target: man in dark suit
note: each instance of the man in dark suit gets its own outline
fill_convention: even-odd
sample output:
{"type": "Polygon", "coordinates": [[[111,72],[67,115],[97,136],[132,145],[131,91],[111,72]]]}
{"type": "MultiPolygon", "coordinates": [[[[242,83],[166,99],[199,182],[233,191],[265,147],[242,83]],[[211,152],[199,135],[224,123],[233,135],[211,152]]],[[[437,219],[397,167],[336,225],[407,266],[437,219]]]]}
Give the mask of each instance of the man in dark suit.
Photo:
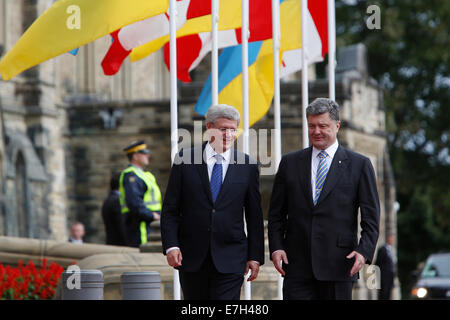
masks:
{"type": "Polygon", "coordinates": [[[110,192],[108,196],[103,203],[101,211],[106,233],[106,244],[111,245],[126,246],[126,241],[124,223],[125,223],[123,215],[121,212],[121,209],[119,197],[120,197],[119,184],[120,173],[112,175],[110,182],[110,192]]]}
{"type": "Polygon", "coordinates": [[[180,281],[185,299],[239,300],[244,274],[251,270],[249,281],[256,279],[260,267],[264,262],[264,232],[259,185],[259,177],[258,164],[248,156],[232,148],[240,119],[239,112],[233,107],[226,105],[211,106],[206,115],[206,127],[211,138],[208,143],[179,152],[172,167],[161,214],[161,229],[163,253],[167,255],[168,264],[180,271],[180,281]]]}
{"type": "Polygon", "coordinates": [[[371,264],[379,232],[379,202],[374,170],[368,158],[344,148],[337,143],[337,134],[340,126],[339,115],[339,107],[336,102],[325,98],[318,98],[307,107],[308,133],[311,147],[283,156],[275,180],[270,204],[268,229],[270,254],[275,267],[284,278],[283,293],[284,299],[351,299],[353,282],[357,279],[359,271],[365,263],[371,264]],[[358,208],[361,213],[361,237],[358,243],[358,208]]]}
{"type": "Polygon", "coordinates": [[[394,238],[393,234],[389,234],[386,238],[386,243],[379,248],[377,254],[375,265],[380,267],[380,273],[381,278],[380,289],[378,297],[379,300],[391,300],[391,295],[392,289],[394,285],[395,267],[395,258],[393,250],[394,238]]]}

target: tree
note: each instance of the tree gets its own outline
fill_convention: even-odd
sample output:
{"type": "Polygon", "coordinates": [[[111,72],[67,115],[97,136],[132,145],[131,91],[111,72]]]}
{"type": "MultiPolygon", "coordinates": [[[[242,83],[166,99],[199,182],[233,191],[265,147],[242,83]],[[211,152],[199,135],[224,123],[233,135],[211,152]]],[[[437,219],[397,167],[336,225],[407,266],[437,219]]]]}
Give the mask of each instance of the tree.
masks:
{"type": "Polygon", "coordinates": [[[399,213],[398,218],[398,249],[399,247],[398,257],[400,262],[399,267],[399,278],[402,285],[402,295],[405,299],[410,296],[411,289],[414,284],[410,273],[417,268],[418,263],[424,261],[430,253],[438,251],[442,249],[443,245],[448,245],[449,241],[440,228],[433,213],[434,211],[430,187],[424,187],[416,189],[406,210],[399,213]]]}
{"type": "Polygon", "coordinates": [[[442,249],[449,249],[450,239],[450,160],[449,150],[450,140],[450,67],[449,63],[450,45],[448,38],[450,15],[450,6],[444,1],[385,0],[381,2],[362,0],[336,0],[336,27],[338,47],[361,42],[365,44],[368,50],[369,74],[377,80],[385,89],[384,99],[390,156],[393,166],[397,189],[397,198],[402,209],[399,213],[399,261],[398,268],[400,277],[408,286],[407,277],[419,261],[434,251],[442,249]],[[366,11],[369,6],[374,4],[379,6],[381,14],[381,29],[367,29],[366,22],[370,15],[366,11]],[[422,220],[428,224],[426,232],[422,232],[423,225],[414,222],[422,220]],[[409,255],[412,249],[416,254],[409,255]],[[414,245],[408,242],[415,240],[414,245]],[[430,243],[428,237],[434,240],[430,243]]]}

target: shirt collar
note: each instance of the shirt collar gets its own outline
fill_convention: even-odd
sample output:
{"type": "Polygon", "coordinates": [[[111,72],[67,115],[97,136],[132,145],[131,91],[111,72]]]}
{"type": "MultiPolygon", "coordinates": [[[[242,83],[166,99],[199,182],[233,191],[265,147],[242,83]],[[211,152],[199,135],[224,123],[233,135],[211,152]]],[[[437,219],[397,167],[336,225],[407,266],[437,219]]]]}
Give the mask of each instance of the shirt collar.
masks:
{"type": "MultiPolygon", "coordinates": [[[[338,148],[339,144],[337,138],[335,142],[336,143],[334,143],[326,149],[325,150],[325,151],[332,160],[338,148]]],[[[312,155],[313,160],[319,154],[321,150],[318,149],[313,146],[312,155]]]]}
{"type": "Polygon", "coordinates": [[[71,237],[70,236],[70,241],[73,243],[83,243],[83,240],[78,240],[71,237]]]}
{"type": "MultiPolygon", "coordinates": [[[[212,158],[217,154],[218,154],[212,147],[208,141],[205,148],[206,156],[207,161],[208,161],[212,158]]],[[[231,152],[230,150],[232,149],[227,149],[226,151],[220,154],[223,158],[223,162],[227,162],[227,164],[230,160],[231,152]]]]}
{"type": "Polygon", "coordinates": [[[141,171],[143,171],[143,169],[136,165],[130,163],[129,166],[132,166],[137,169],[141,171]]]}

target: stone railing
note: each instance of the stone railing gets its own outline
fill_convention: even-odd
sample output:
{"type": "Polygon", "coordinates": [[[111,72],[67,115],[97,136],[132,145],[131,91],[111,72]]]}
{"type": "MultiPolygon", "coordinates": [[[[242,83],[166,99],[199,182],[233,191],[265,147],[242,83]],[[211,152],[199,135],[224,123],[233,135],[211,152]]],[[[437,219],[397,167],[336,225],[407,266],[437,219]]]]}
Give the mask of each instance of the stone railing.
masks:
{"type": "MultiPolygon", "coordinates": [[[[168,300],[173,299],[173,269],[167,265],[166,257],[161,253],[161,243],[155,238],[139,249],[135,248],[86,243],[82,244],[76,244],[51,240],[46,240],[12,237],[0,236],[0,264],[15,266],[22,260],[25,264],[30,260],[39,267],[43,258],[56,263],[66,268],[74,263],[82,270],[94,269],[102,271],[104,278],[104,300],[122,299],[120,276],[125,272],[136,271],[157,271],[161,276],[161,299],[168,300]]],[[[260,270],[257,280],[252,282],[252,299],[267,299],[271,300],[277,298],[277,276],[272,264],[266,255],[266,263],[260,270]]],[[[60,287],[56,292],[56,299],[60,298],[60,287]]],[[[155,229],[159,228],[156,224],[155,229]]]]}
{"type": "MultiPolygon", "coordinates": [[[[79,261],[76,265],[83,270],[91,270],[93,269],[102,271],[104,278],[104,300],[114,300],[121,299],[122,293],[120,276],[125,272],[151,271],[155,271],[159,273],[161,277],[161,299],[166,300],[173,300],[173,269],[167,265],[166,257],[162,253],[150,252],[142,253],[125,252],[121,253],[96,254],[79,261]]],[[[263,299],[272,300],[277,299],[277,274],[271,262],[266,258],[266,264],[261,267],[258,277],[252,284],[252,299],[263,299]]],[[[241,293],[241,298],[244,299],[244,289],[241,293]]]]}
{"type": "Polygon", "coordinates": [[[75,262],[76,263],[87,257],[98,254],[133,253],[139,253],[139,249],[136,248],[87,243],[81,244],[77,244],[52,240],[48,240],[24,238],[0,236],[0,264],[16,266],[21,259],[25,264],[31,260],[36,266],[40,266],[42,258],[46,258],[50,262],[52,261],[64,267],[65,268],[75,262]]]}
{"type": "MultiPolygon", "coordinates": [[[[161,300],[173,300],[173,269],[167,265],[166,257],[161,253],[161,243],[155,238],[139,249],[135,248],[86,243],[82,244],[76,244],[51,240],[45,240],[22,238],[0,236],[0,263],[6,265],[17,266],[19,259],[26,263],[31,260],[36,266],[40,266],[42,258],[46,258],[49,262],[53,261],[65,268],[74,263],[82,270],[100,270],[104,277],[104,300],[111,300],[122,299],[120,276],[125,272],[148,271],[157,271],[161,277],[161,300]]],[[[252,282],[252,299],[277,300],[277,285],[278,275],[268,255],[268,243],[266,238],[265,242],[266,252],[265,263],[261,268],[257,279],[252,282]]],[[[375,299],[376,290],[367,290],[362,277],[355,287],[353,293],[353,300],[375,299]]],[[[394,298],[399,299],[397,287],[394,293],[394,298]]],[[[58,288],[55,299],[60,298],[60,288],[58,288]]],[[[243,298],[244,290],[241,291],[241,298],[243,298]]]]}

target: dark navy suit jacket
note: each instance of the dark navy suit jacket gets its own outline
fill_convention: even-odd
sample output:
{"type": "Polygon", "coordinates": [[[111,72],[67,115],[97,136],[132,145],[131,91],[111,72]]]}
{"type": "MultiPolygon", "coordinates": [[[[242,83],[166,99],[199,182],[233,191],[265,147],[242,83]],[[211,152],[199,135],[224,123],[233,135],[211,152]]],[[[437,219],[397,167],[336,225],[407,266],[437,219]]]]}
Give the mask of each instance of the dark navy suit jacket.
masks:
{"type": "Polygon", "coordinates": [[[305,280],[315,278],[322,281],[355,281],[358,275],[350,276],[350,271],[355,259],[346,259],[347,255],[354,250],[361,254],[371,263],[378,238],[380,209],[374,170],[368,158],[339,146],[334,157],[316,207],[313,203],[311,181],[311,165],[312,147],[283,156],[274,183],[270,205],[268,230],[270,254],[279,249],[285,250],[289,263],[283,266],[287,277],[289,273],[305,280]],[[358,240],[358,214],[360,208],[361,236],[358,240]]]}
{"type": "Polygon", "coordinates": [[[264,261],[264,232],[259,185],[259,172],[257,163],[245,154],[233,149],[231,159],[219,194],[215,203],[213,203],[210,188],[207,166],[203,159],[203,153],[206,143],[201,146],[196,147],[180,152],[175,160],[171,170],[170,176],[163,204],[161,219],[161,232],[164,255],[169,247],[180,247],[183,259],[180,270],[191,272],[198,271],[205,260],[209,250],[216,269],[222,273],[244,273],[247,261],[256,260],[262,265],[264,261]],[[245,233],[244,218],[246,223],[247,234],[245,233]]]}

